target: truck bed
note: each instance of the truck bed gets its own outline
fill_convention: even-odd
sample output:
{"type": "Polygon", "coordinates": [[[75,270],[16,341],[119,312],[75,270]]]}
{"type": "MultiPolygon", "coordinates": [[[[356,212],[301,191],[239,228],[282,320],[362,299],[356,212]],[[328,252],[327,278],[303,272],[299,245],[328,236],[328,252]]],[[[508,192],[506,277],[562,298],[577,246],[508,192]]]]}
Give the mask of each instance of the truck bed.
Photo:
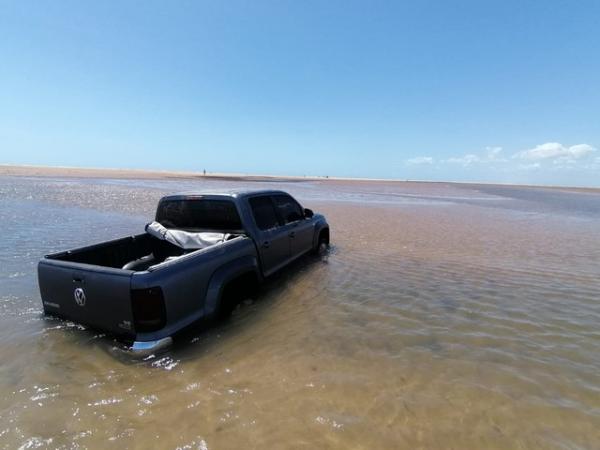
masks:
{"type": "Polygon", "coordinates": [[[254,254],[255,248],[251,240],[240,235],[228,241],[193,251],[185,250],[144,233],[77,249],[48,255],[39,262],[38,269],[38,280],[45,313],[74,321],[128,340],[164,327],[181,328],[181,321],[189,321],[202,315],[204,307],[203,301],[209,280],[218,267],[239,257],[254,254]],[[122,268],[129,263],[151,255],[155,255],[151,265],[146,264],[144,269],[132,270],[122,268]],[[190,292],[195,292],[195,301],[190,302],[190,292]],[[156,322],[156,317],[162,317],[164,322],[156,322]]]}
{"type": "Polygon", "coordinates": [[[120,269],[127,264],[150,254],[155,254],[156,264],[171,256],[181,256],[184,252],[182,249],[168,242],[159,240],[145,233],[139,235],[131,236],[98,244],[64,252],[53,254],[46,256],[47,259],[92,265],[120,269]]]}

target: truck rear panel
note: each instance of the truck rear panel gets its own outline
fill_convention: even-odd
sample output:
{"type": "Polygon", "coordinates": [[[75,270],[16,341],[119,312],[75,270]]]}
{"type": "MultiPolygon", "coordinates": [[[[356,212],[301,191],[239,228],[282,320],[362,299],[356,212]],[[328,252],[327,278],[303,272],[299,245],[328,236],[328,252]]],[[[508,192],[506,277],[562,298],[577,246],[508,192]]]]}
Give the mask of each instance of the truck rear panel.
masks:
{"type": "Polygon", "coordinates": [[[48,314],[57,316],[123,337],[133,337],[135,333],[131,301],[131,294],[130,285],[132,272],[126,270],[101,267],[49,259],[42,259],[38,266],[38,277],[44,312],[48,314]]]}

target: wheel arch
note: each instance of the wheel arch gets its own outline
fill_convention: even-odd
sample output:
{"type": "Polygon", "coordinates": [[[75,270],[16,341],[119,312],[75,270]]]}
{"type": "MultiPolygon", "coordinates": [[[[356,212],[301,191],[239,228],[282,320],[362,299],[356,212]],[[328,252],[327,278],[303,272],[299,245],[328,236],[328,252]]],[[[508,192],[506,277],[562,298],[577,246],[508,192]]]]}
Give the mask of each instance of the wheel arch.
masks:
{"type": "Polygon", "coordinates": [[[316,249],[322,236],[325,236],[326,240],[326,242],[329,246],[330,240],[330,229],[328,224],[326,223],[321,223],[317,225],[314,235],[313,240],[313,249],[316,249]]]}
{"type": "Polygon", "coordinates": [[[216,270],[211,277],[208,286],[204,307],[204,315],[212,315],[216,312],[225,290],[232,283],[244,277],[252,276],[258,286],[262,280],[257,259],[253,256],[247,256],[235,260],[228,263],[216,270]]]}

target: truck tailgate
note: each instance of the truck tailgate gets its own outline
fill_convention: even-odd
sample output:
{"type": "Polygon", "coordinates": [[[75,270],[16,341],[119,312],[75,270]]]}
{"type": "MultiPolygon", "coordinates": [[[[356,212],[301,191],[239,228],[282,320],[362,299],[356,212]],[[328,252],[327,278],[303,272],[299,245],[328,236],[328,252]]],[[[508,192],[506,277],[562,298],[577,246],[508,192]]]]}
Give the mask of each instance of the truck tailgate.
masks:
{"type": "Polygon", "coordinates": [[[62,317],[93,328],[109,332],[116,335],[129,336],[134,336],[130,288],[131,272],[123,270],[45,259],[38,264],[38,278],[43,305],[45,313],[62,317]]]}

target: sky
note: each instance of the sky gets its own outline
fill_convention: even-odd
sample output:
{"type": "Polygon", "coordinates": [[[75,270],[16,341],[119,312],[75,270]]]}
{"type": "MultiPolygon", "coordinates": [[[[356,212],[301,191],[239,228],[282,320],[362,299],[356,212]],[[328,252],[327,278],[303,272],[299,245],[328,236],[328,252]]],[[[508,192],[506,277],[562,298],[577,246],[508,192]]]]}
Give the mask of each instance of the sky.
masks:
{"type": "Polygon", "coordinates": [[[0,164],[102,167],[292,175],[303,175],[600,186],[600,1],[590,1],[362,1],[108,1],[0,1],[0,164]]]}

